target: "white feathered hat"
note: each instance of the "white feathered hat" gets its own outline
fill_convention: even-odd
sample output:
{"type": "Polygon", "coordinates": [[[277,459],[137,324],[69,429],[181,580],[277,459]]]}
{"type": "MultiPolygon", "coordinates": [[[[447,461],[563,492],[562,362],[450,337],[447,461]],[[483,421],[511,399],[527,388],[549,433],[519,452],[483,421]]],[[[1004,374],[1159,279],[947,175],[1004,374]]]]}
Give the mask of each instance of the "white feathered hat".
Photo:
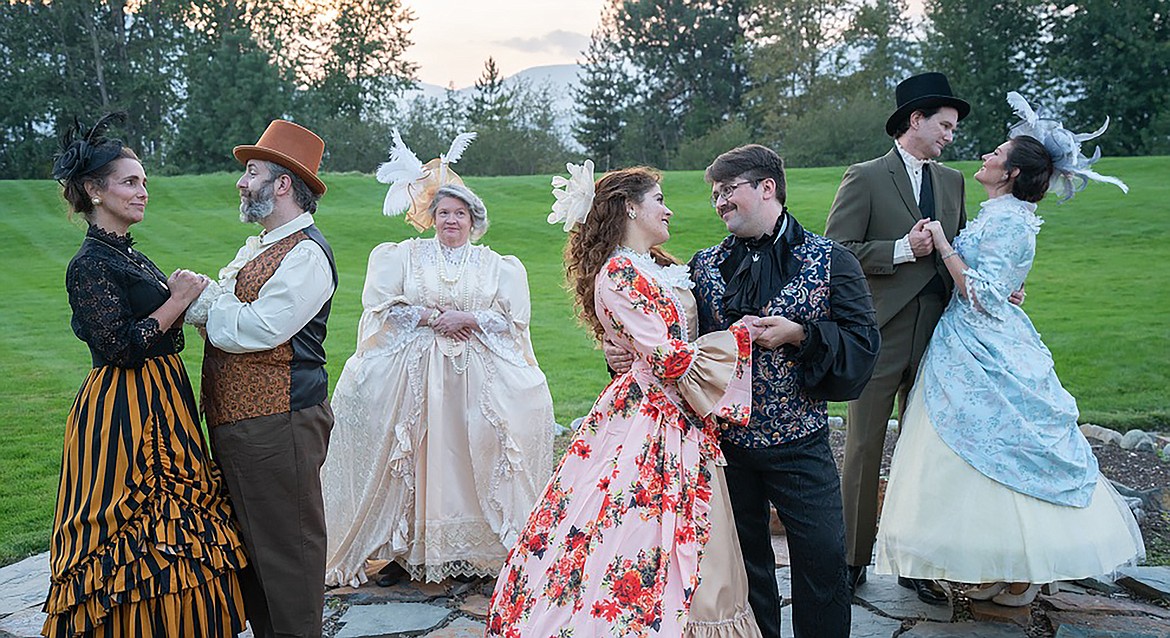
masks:
{"type": "Polygon", "coordinates": [[[455,137],[447,153],[424,164],[417,157],[405,144],[396,128],[392,133],[394,144],[390,151],[389,160],[379,165],[376,172],[377,181],[391,185],[384,200],[383,213],[388,216],[395,216],[406,212],[406,220],[420,232],[432,227],[433,221],[426,212],[435,193],[443,185],[454,184],[463,185],[463,180],[448,166],[457,162],[470,143],[476,136],[476,132],[462,132],[455,137]]]}

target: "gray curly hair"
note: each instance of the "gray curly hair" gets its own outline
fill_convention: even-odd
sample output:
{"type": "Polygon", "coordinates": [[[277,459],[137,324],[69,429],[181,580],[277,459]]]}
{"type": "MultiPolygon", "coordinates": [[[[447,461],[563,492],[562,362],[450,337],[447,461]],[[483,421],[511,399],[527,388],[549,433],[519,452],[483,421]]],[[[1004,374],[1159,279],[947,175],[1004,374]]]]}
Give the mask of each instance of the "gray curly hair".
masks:
{"type": "Polygon", "coordinates": [[[472,222],[470,237],[473,241],[481,238],[488,231],[489,223],[486,207],[481,199],[473,192],[465,186],[457,184],[447,184],[436,190],[427,208],[427,212],[433,225],[435,221],[435,217],[439,201],[447,197],[451,197],[461,200],[468,208],[471,214],[472,222]]]}

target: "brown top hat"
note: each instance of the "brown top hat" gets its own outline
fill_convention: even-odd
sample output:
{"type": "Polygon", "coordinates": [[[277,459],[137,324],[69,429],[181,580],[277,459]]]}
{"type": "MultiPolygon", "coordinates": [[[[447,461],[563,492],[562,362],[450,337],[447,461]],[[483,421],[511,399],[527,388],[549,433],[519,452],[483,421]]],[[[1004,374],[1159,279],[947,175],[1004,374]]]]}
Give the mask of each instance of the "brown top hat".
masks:
{"type": "Polygon", "coordinates": [[[323,195],[327,190],[326,186],[317,176],[324,149],[324,141],[308,129],[288,121],[278,119],[272,121],[255,145],[237,145],[233,150],[234,157],[244,165],[251,159],[271,161],[287,168],[303,180],[316,195],[323,195]]]}
{"type": "Polygon", "coordinates": [[[967,102],[954,96],[946,76],[937,72],[929,72],[910,77],[898,84],[896,88],[896,98],[897,108],[886,122],[886,133],[892,137],[901,121],[915,110],[926,109],[942,106],[949,106],[958,110],[958,119],[962,120],[970,113],[970,106],[967,102]]]}

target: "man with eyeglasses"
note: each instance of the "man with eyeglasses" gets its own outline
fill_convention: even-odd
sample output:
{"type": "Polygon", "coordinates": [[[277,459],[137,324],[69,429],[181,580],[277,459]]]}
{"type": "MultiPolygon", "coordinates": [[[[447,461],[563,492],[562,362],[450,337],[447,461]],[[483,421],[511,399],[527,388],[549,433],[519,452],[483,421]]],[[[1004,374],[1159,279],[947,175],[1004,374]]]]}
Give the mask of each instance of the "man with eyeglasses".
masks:
{"type": "Polygon", "coordinates": [[[725,329],[744,315],[758,315],[767,329],[756,339],[753,351],[753,406],[749,426],[722,431],[722,448],[727,460],[726,478],[749,583],[749,600],[764,638],[780,637],[781,610],[770,531],[770,507],[775,507],[786,530],[791,566],[794,635],[798,638],[832,638],[849,636],[851,595],[847,586],[840,481],[829,443],[826,401],[854,399],[869,379],[880,346],[869,290],[859,262],[847,248],[804,229],[786,207],[786,182],[783,161],[773,150],[754,144],[733,149],[717,157],[704,174],[712,189],[711,203],[731,234],[716,246],[699,251],[690,262],[701,333],[725,329]]]}

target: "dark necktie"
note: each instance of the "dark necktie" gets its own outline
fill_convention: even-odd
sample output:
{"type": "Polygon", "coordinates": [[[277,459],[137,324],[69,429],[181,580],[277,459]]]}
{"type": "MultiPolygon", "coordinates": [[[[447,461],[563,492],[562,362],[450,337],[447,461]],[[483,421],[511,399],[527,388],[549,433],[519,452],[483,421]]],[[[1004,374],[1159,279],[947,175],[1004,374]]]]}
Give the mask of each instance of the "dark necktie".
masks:
{"type": "Polygon", "coordinates": [[[933,219],[935,211],[934,198],[931,175],[929,168],[929,164],[924,164],[922,168],[922,179],[919,206],[921,213],[923,219],[933,219]]]}

